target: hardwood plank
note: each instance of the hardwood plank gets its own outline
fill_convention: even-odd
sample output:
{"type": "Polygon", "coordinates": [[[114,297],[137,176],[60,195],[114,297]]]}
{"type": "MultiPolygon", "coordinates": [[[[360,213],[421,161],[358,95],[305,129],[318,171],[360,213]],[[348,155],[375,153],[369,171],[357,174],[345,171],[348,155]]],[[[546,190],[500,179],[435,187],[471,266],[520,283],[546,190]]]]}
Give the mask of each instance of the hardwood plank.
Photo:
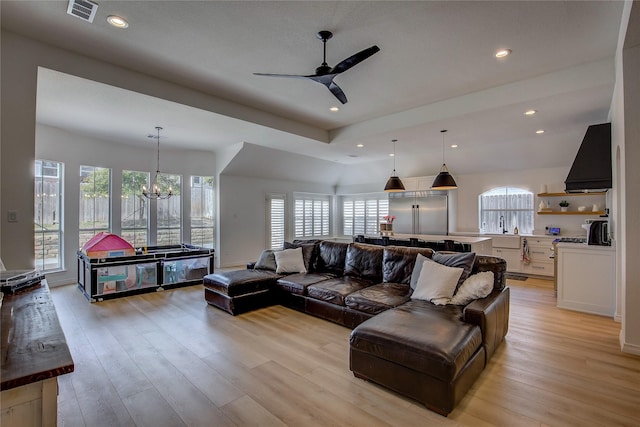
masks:
{"type": "Polygon", "coordinates": [[[257,425],[267,427],[281,427],[287,425],[249,397],[245,395],[225,405],[223,408],[224,413],[238,426],[257,425]]]}
{"type": "Polygon", "coordinates": [[[384,388],[354,377],[348,368],[349,329],[277,305],[234,317],[205,303],[202,285],[90,304],[73,286],[52,289],[59,317],[77,368],[60,387],[59,419],[72,425],[100,426],[123,425],[201,425],[287,425],[412,425],[511,426],[578,425],[583,426],[640,425],[640,357],[621,353],[618,340],[621,325],[608,318],[557,309],[551,281],[530,278],[525,281],[509,281],[511,288],[510,330],[505,341],[459,406],[446,418],[384,388]],[[148,381],[149,389],[138,389],[141,379],[148,381]],[[124,374],[112,373],[119,365],[124,374]]]}

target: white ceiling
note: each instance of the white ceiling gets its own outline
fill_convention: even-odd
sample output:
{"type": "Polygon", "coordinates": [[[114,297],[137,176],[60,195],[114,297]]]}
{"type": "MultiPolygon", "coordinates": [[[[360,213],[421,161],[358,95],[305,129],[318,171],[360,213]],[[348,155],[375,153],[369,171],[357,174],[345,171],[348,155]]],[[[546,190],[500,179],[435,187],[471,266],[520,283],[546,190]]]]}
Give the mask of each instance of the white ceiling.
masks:
{"type": "Polygon", "coordinates": [[[459,149],[447,149],[447,163],[454,174],[570,165],[588,125],[606,121],[613,90],[615,54],[623,3],[618,1],[412,2],[304,1],[298,2],[190,1],[101,1],[93,25],[66,14],[67,1],[1,1],[2,28],[169,81],[320,130],[327,140],[305,138],[287,132],[50,71],[39,74],[37,115],[40,123],[123,143],[146,144],[156,124],[164,127],[162,144],[196,150],[219,150],[242,141],[341,163],[380,161],[392,150],[390,140],[397,137],[398,169],[403,176],[426,170],[436,174],[442,159],[441,129],[447,128],[446,144],[459,144],[459,149]],[[325,28],[335,34],[326,47],[330,66],[375,43],[381,51],[335,79],[350,101],[343,106],[323,87],[308,81],[254,76],[253,72],[311,74],[322,61],[322,44],[315,35],[325,28]],[[129,29],[112,29],[105,20],[112,13],[128,19],[129,29]],[[513,49],[512,55],[500,61],[492,56],[499,47],[513,49]],[[529,119],[522,114],[530,107],[540,112],[529,119]],[[334,105],[342,107],[336,114],[328,110],[334,105]],[[546,129],[544,135],[535,135],[536,129],[546,129]]]}

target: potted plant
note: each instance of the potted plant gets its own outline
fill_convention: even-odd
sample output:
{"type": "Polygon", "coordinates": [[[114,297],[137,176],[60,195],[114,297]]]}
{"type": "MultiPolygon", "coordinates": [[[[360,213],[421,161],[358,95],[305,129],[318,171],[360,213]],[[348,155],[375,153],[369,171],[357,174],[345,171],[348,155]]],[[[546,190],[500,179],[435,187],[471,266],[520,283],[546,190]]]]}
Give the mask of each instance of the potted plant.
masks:
{"type": "Polygon", "coordinates": [[[570,203],[565,200],[562,200],[559,204],[559,205],[561,208],[561,212],[567,212],[569,204],[570,203]]]}

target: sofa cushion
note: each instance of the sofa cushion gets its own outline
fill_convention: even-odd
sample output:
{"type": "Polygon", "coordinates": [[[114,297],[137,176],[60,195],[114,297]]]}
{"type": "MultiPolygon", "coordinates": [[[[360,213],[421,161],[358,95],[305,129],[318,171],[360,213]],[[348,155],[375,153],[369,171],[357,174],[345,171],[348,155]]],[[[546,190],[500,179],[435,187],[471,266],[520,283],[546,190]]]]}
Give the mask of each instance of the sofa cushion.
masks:
{"type": "Polygon", "coordinates": [[[484,271],[492,271],[494,274],[494,290],[503,290],[506,286],[506,261],[502,258],[483,255],[478,255],[475,260],[471,274],[475,274],[484,271]]]}
{"type": "Polygon", "coordinates": [[[254,269],[276,271],[277,267],[275,257],[275,251],[271,249],[263,250],[253,267],[254,269]]]}
{"type": "Polygon", "coordinates": [[[414,291],[411,297],[413,299],[418,299],[430,301],[445,299],[444,304],[453,296],[459,279],[463,272],[463,268],[445,266],[429,259],[423,260],[423,266],[414,291]]]}
{"type": "Polygon", "coordinates": [[[320,273],[299,273],[286,276],[277,280],[277,286],[286,291],[295,294],[307,296],[307,287],[313,284],[336,277],[330,274],[320,273]]]}
{"type": "Polygon", "coordinates": [[[428,248],[398,247],[400,246],[388,246],[384,247],[383,260],[383,272],[382,281],[386,283],[410,284],[412,274],[418,253],[429,258],[433,255],[433,250],[428,248]]]}
{"type": "Polygon", "coordinates": [[[204,287],[230,297],[238,296],[269,289],[281,275],[275,273],[267,270],[244,269],[211,274],[204,277],[203,280],[204,287]]]}
{"type": "Polygon", "coordinates": [[[452,253],[434,252],[432,259],[435,261],[445,266],[452,267],[462,268],[463,271],[458,281],[456,289],[462,284],[471,273],[475,260],[476,254],[472,252],[466,253],[452,253]]]}
{"type": "Polygon", "coordinates": [[[378,314],[384,311],[404,303],[410,300],[411,289],[408,284],[386,283],[381,283],[354,292],[345,298],[345,302],[346,306],[355,310],[373,314],[378,314]]]}
{"type": "Polygon", "coordinates": [[[457,305],[467,305],[473,300],[487,297],[493,291],[494,273],[489,271],[474,274],[469,276],[458,289],[452,298],[446,303],[457,305]]]}
{"type": "Polygon", "coordinates": [[[348,244],[343,242],[323,241],[319,244],[318,260],[317,271],[324,273],[330,273],[341,277],[344,273],[345,261],[348,244]]]}
{"type": "Polygon", "coordinates": [[[461,306],[435,306],[427,301],[412,300],[395,308],[383,312],[359,325],[352,331],[350,339],[351,347],[391,362],[448,382],[456,378],[467,362],[480,348],[482,341],[480,327],[461,321],[461,306]]]}
{"type": "Polygon", "coordinates": [[[302,250],[303,259],[307,272],[312,272],[316,270],[317,264],[318,248],[318,244],[313,242],[307,243],[302,242],[298,241],[291,242],[284,242],[283,249],[294,249],[299,247],[303,249],[302,250]]]}
{"type": "Polygon", "coordinates": [[[359,244],[354,243],[348,245],[346,253],[344,274],[348,276],[359,277],[373,282],[378,283],[382,280],[382,263],[384,248],[379,246],[359,244]]]}
{"type": "Polygon", "coordinates": [[[275,252],[276,266],[277,264],[276,273],[307,273],[302,254],[302,248],[297,248],[295,249],[289,249],[275,252]]]}
{"type": "Polygon", "coordinates": [[[349,294],[372,285],[372,283],[363,279],[349,276],[337,277],[339,278],[330,279],[308,286],[307,291],[309,297],[342,306],[345,306],[345,299],[349,294]]]}

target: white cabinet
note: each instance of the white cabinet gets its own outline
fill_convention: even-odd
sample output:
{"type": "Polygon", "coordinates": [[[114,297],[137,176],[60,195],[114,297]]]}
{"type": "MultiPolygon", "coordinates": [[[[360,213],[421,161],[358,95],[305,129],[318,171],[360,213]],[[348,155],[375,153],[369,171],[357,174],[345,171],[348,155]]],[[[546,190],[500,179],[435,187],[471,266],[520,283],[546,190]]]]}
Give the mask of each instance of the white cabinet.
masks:
{"type": "Polygon", "coordinates": [[[522,272],[521,252],[520,249],[508,248],[493,247],[492,251],[494,256],[502,258],[506,260],[507,264],[507,272],[515,272],[519,273],[522,272]]]}
{"type": "Polygon", "coordinates": [[[554,268],[553,259],[550,257],[553,250],[553,238],[535,237],[522,237],[527,239],[530,263],[528,264],[522,264],[522,272],[526,274],[553,277],[554,275],[554,268]]]}
{"type": "Polygon", "coordinates": [[[613,317],[615,313],[615,248],[603,246],[590,246],[579,244],[570,244],[560,243],[557,245],[558,267],[557,275],[558,289],[557,306],[563,308],[613,317]]]}

